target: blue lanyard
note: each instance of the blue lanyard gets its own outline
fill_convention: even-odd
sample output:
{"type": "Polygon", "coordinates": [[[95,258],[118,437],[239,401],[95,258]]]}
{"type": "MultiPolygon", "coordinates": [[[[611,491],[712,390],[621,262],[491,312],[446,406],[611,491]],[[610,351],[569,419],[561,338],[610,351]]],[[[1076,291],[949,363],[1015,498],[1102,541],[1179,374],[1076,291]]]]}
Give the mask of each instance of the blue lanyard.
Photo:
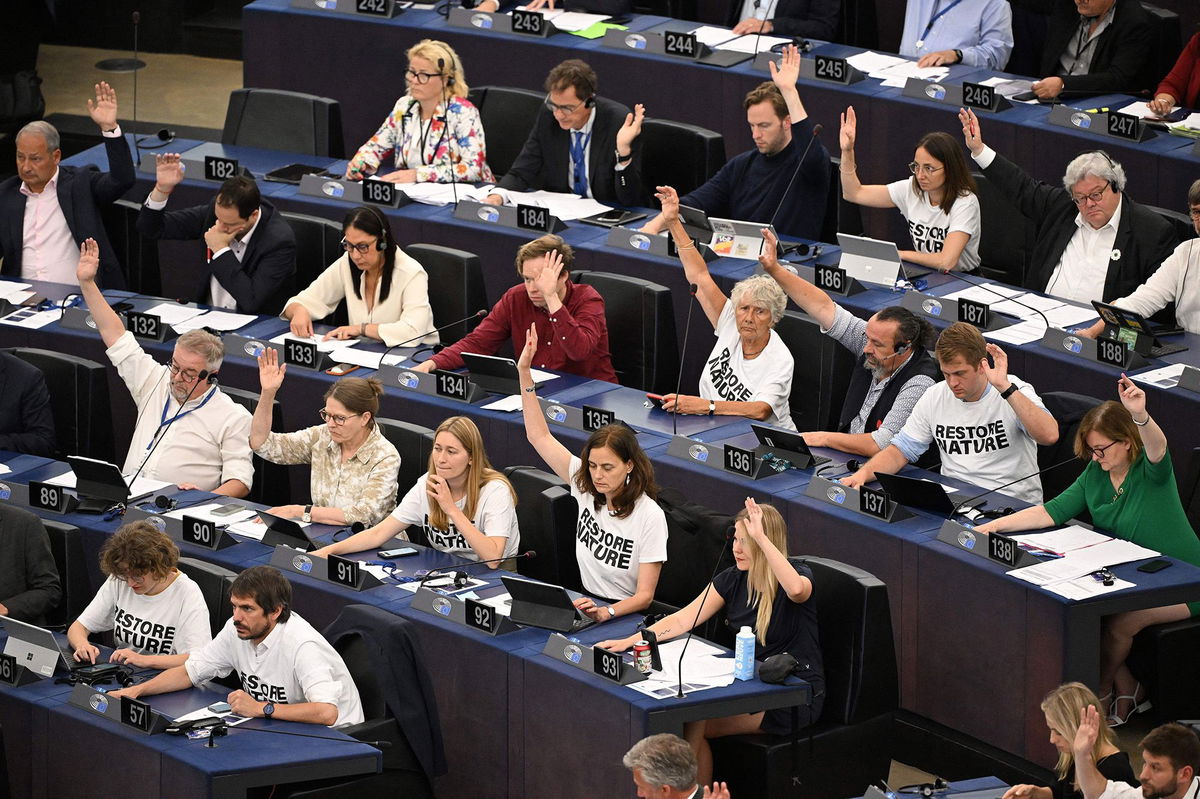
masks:
{"type": "Polygon", "coordinates": [[[959,4],[963,0],[954,0],[945,8],[939,11],[936,10],[937,4],[941,0],[935,0],[934,8],[935,12],[925,28],[924,32],[920,38],[922,42],[929,34],[935,22],[950,11],[959,4]]]}
{"type": "Polygon", "coordinates": [[[170,419],[167,419],[167,414],[171,397],[169,393],[164,403],[159,426],[155,432],[147,446],[147,451],[152,447],[159,434],[159,432],[177,420],[184,417],[201,408],[208,402],[215,393],[215,387],[206,394],[201,402],[194,407],[185,411],[182,410],[170,419]]]}

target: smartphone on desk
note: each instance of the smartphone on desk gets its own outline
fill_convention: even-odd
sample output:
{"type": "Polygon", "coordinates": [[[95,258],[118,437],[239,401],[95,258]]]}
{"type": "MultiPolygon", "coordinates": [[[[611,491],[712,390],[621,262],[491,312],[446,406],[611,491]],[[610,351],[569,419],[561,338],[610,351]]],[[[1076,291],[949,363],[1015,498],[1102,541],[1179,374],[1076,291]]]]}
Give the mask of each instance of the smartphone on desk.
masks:
{"type": "Polygon", "coordinates": [[[378,553],[380,558],[391,560],[403,557],[412,556],[417,554],[417,550],[412,547],[403,547],[399,548],[382,550],[378,553]]]}
{"type": "Polygon", "coordinates": [[[657,409],[662,410],[664,402],[664,396],[662,395],[651,393],[646,393],[647,398],[657,409]]]}

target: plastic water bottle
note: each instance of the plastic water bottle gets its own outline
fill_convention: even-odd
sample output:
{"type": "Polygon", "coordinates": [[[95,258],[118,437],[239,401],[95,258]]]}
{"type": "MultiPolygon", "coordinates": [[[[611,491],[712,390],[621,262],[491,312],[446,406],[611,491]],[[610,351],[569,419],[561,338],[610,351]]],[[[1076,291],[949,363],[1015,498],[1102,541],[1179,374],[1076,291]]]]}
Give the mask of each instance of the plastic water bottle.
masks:
{"type": "Polygon", "coordinates": [[[735,679],[742,680],[751,680],[755,675],[755,635],[749,626],[742,626],[736,637],[734,675],[735,679]]]}

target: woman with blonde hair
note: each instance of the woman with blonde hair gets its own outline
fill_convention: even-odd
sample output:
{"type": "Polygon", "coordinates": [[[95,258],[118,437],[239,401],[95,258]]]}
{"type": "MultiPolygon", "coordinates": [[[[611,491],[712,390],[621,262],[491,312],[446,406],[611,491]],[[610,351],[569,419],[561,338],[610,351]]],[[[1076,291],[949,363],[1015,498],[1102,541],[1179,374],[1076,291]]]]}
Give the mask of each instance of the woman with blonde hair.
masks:
{"type": "MultiPolygon", "coordinates": [[[[1082,799],[1083,795],[1074,781],[1073,744],[1079,724],[1081,711],[1090,706],[1100,708],[1100,702],[1091,689],[1077,681],[1061,685],[1050,691],[1042,701],[1041,706],[1050,735],[1050,742],[1058,752],[1058,761],[1055,767],[1056,781],[1047,787],[1022,784],[1011,787],[1004,795],[1003,799],[1082,799]]],[[[1139,784],[1134,774],[1127,754],[1117,747],[1114,734],[1108,724],[1102,721],[1091,756],[1096,767],[1107,780],[1125,782],[1132,786],[1139,784]]]]}
{"type": "MultiPolygon", "coordinates": [[[[777,654],[790,653],[799,665],[797,675],[811,683],[812,705],[798,708],[800,726],[807,726],[820,717],[824,694],[823,663],[819,643],[816,609],[811,600],[813,589],[811,569],[788,560],[787,526],[779,511],[769,505],[758,505],[753,498],[746,498],[745,508],[736,515],[732,550],[736,565],[719,573],[705,591],[685,607],[649,627],[661,642],[684,634],[723,610],[728,625],[735,630],[748,625],[756,634],[756,658],[763,659],[777,654]]],[[[706,784],[712,781],[712,753],[706,739],[736,734],[763,732],[782,734],[791,730],[791,708],[773,710],[686,723],[684,735],[697,753],[699,784],[706,784]]],[[[614,651],[625,651],[641,638],[640,632],[626,638],[599,642],[598,646],[614,651]]]]}
{"type": "MultiPolygon", "coordinates": [[[[373,527],[316,551],[317,555],[342,554],[378,548],[413,524],[423,527],[428,546],[475,561],[514,557],[519,545],[519,533],[515,508],[516,494],[506,477],[492,467],[485,451],[481,434],[475,423],[466,416],[454,416],[443,421],[436,430],[427,474],[420,477],[389,516],[373,527]]],[[[507,564],[496,562],[487,565],[496,569],[507,564]]]]}

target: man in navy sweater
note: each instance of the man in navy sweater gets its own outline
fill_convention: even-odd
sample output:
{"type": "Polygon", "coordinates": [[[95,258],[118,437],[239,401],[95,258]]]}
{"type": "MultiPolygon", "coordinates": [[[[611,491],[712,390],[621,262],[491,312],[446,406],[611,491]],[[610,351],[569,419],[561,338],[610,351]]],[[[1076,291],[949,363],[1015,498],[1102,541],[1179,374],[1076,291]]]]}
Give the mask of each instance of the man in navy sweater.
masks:
{"type": "MultiPolygon", "coordinates": [[[[800,99],[796,86],[799,74],[800,54],[793,45],[784,51],[781,67],[771,63],[772,82],[763,82],[746,96],[744,104],[755,149],[736,156],[705,184],[679,200],[681,204],[701,209],[711,217],[775,224],[776,229],[784,236],[819,239],[823,225],[831,172],[829,153],[820,141],[812,141],[813,125],[800,99]],[[799,173],[788,191],[788,185],[799,164],[799,173]],[[812,146],[805,157],[804,152],[811,142],[812,146]]],[[[660,214],[642,228],[647,233],[658,233],[665,228],[660,214]]]]}

